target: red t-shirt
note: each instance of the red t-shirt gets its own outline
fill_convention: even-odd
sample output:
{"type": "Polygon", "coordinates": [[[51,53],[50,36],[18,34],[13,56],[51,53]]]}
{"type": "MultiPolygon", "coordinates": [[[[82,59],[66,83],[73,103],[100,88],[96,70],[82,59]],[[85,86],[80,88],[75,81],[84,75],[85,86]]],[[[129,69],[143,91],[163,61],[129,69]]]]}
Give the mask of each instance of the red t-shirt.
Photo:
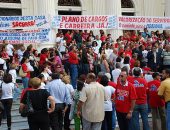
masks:
{"type": "Polygon", "coordinates": [[[69,51],[69,63],[72,64],[78,64],[78,59],[77,54],[71,51],[70,53],[69,51]]]}
{"type": "Polygon", "coordinates": [[[70,36],[67,32],[65,35],[66,39],[67,37],[66,43],[69,44],[70,44],[71,40],[72,42],[71,34],[70,36]]]}
{"type": "Polygon", "coordinates": [[[131,58],[130,61],[130,67],[131,69],[134,68],[135,59],[131,58]]]}
{"type": "Polygon", "coordinates": [[[149,95],[149,103],[152,108],[161,107],[165,106],[165,101],[158,96],[158,89],[160,85],[161,82],[158,80],[154,80],[148,83],[149,95]]]}
{"type": "Polygon", "coordinates": [[[104,35],[102,36],[101,36],[100,40],[103,42],[105,42],[107,37],[104,35]]]}
{"type": "MultiPolygon", "coordinates": [[[[25,72],[28,70],[28,69],[27,65],[25,63],[21,65],[24,73],[25,72]]],[[[30,78],[30,72],[27,72],[27,73],[26,77],[29,78],[30,78]]]]}
{"type": "Polygon", "coordinates": [[[131,82],[134,86],[136,90],[137,97],[136,104],[140,105],[141,104],[146,104],[147,102],[147,95],[148,85],[146,80],[142,78],[136,77],[134,77],[130,80],[128,81],[131,82]]]}
{"type": "Polygon", "coordinates": [[[115,97],[116,95],[115,101],[116,105],[114,106],[116,106],[116,110],[119,112],[124,113],[128,113],[130,111],[131,105],[131,100],[136,100],[136,92],[134,87],[133,84],[132,85],[129,81],[127,84],[127,86],[122,86],[119,82],[116,87],[115,97]]]}
{"type": "Polygon", "coordinates": [[[43,65],[46,61],[47,57],[48,59],[48,54],[41,54],[40,57],[39,65],[43,65]]]}

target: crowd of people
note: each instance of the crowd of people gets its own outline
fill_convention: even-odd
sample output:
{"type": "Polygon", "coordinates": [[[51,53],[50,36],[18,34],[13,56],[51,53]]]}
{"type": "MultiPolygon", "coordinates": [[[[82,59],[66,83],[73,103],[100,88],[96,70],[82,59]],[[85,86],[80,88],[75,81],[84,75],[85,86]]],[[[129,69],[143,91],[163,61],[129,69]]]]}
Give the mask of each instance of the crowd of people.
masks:
{"type": "Polygon", "coordinates": [[[170,130],[170,43],[170,36],[165,30],[163,33],[151,31],[150,33],[146,27],[143,32],[137,31],[127,31],[114,42],[111,34],[105,35],[104,31],[100,30],[99,35],[94,36],[93,31],[68,30],[64,34],[60,29],[56,36],[56,43],[55,47],[47,48],[42,49],[40,53],[31,44],[25,49],[24,45],[17,50],[4,39],[0,56],[0,90],[2,91],[0,108],[0,122],[6,118],[8,130],[11,130],[11,111],[12,105],[20,95],[20,89],[17,83],[17,76],[22,78],[23,89],[21,95],[19,111],[22,113],[27,106],[30,110],[27,116],[30,130],[49,130],[51,126],[51,130],[70,130],[70,123],[74,118],[75,130],[80,130],[81,128],[85,130],[115,130],[117,120],[120,130],[140,130],[141,124],[139,121],[141,117],[144,130],[151,130],[148,120],[148,115],[152,113],[152,130],[159,130],[161,121],[161,130],[170,130]]]}

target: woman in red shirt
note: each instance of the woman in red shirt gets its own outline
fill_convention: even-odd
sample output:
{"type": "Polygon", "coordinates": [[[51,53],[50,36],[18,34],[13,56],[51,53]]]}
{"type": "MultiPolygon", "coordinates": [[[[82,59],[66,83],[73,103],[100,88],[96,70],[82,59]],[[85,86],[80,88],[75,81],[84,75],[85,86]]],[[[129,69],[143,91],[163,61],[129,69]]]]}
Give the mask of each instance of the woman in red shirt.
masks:
{"type": "Polygon", "coordinates": [[[24,88],[28,88],[28,82],[30,78],[30,71],[28,67],[27,66],[28,61],[29,63],[29,59],[27,57],[23,57],[23,59],[21,61],[21,66],[24,73],[27,73],[25,77],[22,77],[22,80],[24,88]]]}

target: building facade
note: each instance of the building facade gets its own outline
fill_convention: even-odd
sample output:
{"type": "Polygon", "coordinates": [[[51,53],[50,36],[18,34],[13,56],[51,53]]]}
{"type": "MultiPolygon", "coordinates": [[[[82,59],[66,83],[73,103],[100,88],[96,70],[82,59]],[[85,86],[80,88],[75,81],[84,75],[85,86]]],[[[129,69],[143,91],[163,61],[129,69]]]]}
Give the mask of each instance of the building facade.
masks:
{"type": "MultiPolygon", "coordinates": [[[[52,15],[50,16],[59,15],[110,15],[114,15],[121,16],[119,15],[132,16],[170,16],[170,0],[0,0],[0,14],[1,16],[8,15],[10,16],[15,15],[52,15]]],[[[106,30],[110,33],[116,38],[123,33],[121,30],[106,30]]],[[[51,39],[50,43],[46,44],[44,44],[44,48],[47,44],[50,47],[53,43],[54,45],[56,29],[51,32],[51,39]]]]}

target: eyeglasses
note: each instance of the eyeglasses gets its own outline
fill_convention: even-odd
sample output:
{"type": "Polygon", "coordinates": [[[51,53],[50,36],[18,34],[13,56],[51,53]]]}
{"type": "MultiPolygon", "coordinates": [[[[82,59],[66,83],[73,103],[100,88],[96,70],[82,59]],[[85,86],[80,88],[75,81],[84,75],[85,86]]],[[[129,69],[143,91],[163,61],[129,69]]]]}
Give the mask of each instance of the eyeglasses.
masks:
{"type": "Polygon", "coordinates": [[[124,76],[125,75],[121,75],[119,76],[123,78],[124,76]]]}

